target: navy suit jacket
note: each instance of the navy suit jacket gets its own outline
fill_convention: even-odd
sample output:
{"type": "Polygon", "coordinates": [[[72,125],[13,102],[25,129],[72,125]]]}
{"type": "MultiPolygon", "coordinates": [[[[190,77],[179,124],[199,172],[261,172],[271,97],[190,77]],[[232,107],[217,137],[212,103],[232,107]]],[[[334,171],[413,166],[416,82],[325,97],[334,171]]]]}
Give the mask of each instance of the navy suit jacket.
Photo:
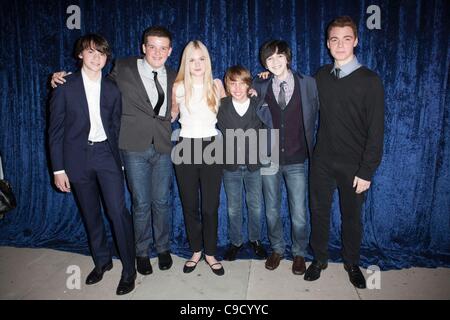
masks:
{"type": "MultiPolygon", "coordinates": [[[[90,129],[90,122],[88,105],[83,82],[81,71],[75,73],[65,77],[66,83],[57,87],[53,92],[50,103],[49,145],[52,167],[53,171],[65,170],[70,180],[76,182],[81,180],[85,177],[86,163],[86,157],[88,145],[88,137],[90,129]]],[[[100,111],[102,123],[114,158],[120,171],[122,166],[118,145],[118,140],[120,127],[121,109],[121,95],[119,90],[114,82],[108,79],[103,77],[101,81],[100,106],[100,111]]]]}
{"type": "MultiPolygon", "coordinates": [[[[319,100],[317,86],[314,78],[292,71],[294,76],[298,81],[300,85],[300,91],[301,95],[303,119],[302,119],[304,127],[307,146],[309,157],[311,160],[314,144],[314,138],[317,116],[319,108],[319,100]]],[[[256,90],[258,102],[257,107],[257,114],[266,127],[273,128],[272,116],[268,105],[265,99],[269,85],[272,85],[273,74],[267,79],[261,79],[257,76],[253,82],[252,88],[256,90]]]]}

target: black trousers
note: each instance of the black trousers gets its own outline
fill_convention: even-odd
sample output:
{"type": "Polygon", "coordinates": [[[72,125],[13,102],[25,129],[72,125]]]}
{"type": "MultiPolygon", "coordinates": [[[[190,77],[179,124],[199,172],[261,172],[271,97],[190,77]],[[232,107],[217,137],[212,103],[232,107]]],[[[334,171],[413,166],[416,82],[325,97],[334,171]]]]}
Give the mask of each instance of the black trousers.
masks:
{"type": "Polygon", "coordinates": [[[361,213],[361,209],[364,199],[364,193],[360,194],[356,194],[353,181],[359,165],[342,163],[337,163],[330,159],[314,156],[311,166],[310,187],[311,229],[311,245],[315,259],[321,262],[328,262],[328,247],[330,220],[330,212],[334,191],[338,188],[341,213],[342,255],[345,264],[359,264],[362,234],[361,213]]]}
{"type": "Polygon", "coordinates": [[[112,253],[108,245],[106,231],[101,210],[101,200],[100,193],[103,198],[105,206],[104,210],[108,217],[111,223],[111,231],[116,242],[123,268],[122,275],[125,278],[129,278],[135,274],[135,254],[133,228],[132,217],[125,205],[124,186],[124,176],[121,169],[118,166],[107,142],[88,145],[86,175],[82,181],[71,182],[75,196],[77,200],[86,229],[89,243],[95,267],[99,270],[109,262],[112,257],[112,253]]]}
{"type": "MultiPolygon", "coordinates": [[[[203,162],[195,164],[194,159],[194,141],[199,139],[183,139],[184,141],[191,140],[192,144],[190,163],[175,164],[175,170],[178,183],[180,197],[182,204],[187,235],[192,250],[196,252],[204,250],[206,255],[215,255],[217,250],[218,211],[220,199],[220,192],[223,166],[220,164],[207,164],[203,162]]],[[[214,139],[211,141],[201,141],[201,148],[202,152],[214,139]]],[[[198,153],[195,159],[199,159],[198,153]]]]}

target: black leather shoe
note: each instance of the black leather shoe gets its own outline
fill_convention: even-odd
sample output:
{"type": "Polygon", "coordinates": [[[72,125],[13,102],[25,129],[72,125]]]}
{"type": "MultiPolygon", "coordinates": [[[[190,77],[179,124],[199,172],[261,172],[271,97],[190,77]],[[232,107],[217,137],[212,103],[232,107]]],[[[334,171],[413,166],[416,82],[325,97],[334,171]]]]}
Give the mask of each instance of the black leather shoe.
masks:
{"type": "Polygon", "coordinates": [[[153,272],[152,267],[150,263],[150,261],[148,257],[136,257],[137,265],[137,270],[140,274],[144,275],[148,275],[152,273],[153,272]]]}
{"type": "Polygon", "coordinates": [[[120,281],[117,288],[116,293],[118,295],[124,295],[134,290],[135,286],[136,272],[132,277],[127,279],[123,277],[121,277],[120,281]]]}
{"type": "Polygon", "coordinates": [[[224,260],[228,261],[232,261],[236,260],[236,257],[238,253],[242,247],[242,245],[238,246],[236,246],[232,244],[230,244],[230,245],[226,252],[224,256],[224,260]]]}
{"type": "Polygon", "coordinates": [[[269,270],[274,270],[279,266],[280,262],[283,257],[282,255],[277,253],[274,250],[269,257],[267,259],[265,263],[265,268],[269,270]]]}
{"type": "Polygon", "coordinates": [[[93,269],[87,277],[85,282],[87,285],[91,285],[97,283],[102,280],[103,276],[103,274],[107,271],[111,270],[113,268],[113,264],[111,260],[110,262],[105,265],[100,269],[102,270],[98,270],[95,268],[93,269]]]}
{"type": "Polygon", "coordinates": [[[366,281],[358,265],[350,265],[344,264],[344,268],[348,273],[350,282],[357,288],[361,289],[365,289],[366,287],[366,281]]]}
{"type": "Polygon", "coordinates": [[[189,260],[187,261],[186,262],[183,268],[183,273],[190,273],[195,270],[196,267],[199,261],[202,260],[203,256],[203,254],[199,259],[198,261],[189,260]],[[195,265],[191,266],[187,266],[188,263],[192,263],[195,265]]]}
{"type": "Polygon", "coordinates": [[[165,251],[165,252],[158,254],[158,265],[160,270],[166,270],[170,269],[173,263],[170,253],[170,251],[165,251]]]}
{"type": "Polygon", "coordinates": [[[314,281],[320,278],[321,271],[327,268],[328,264],[326,263],[322,263],[318,261],[314,260],[307,269],[304,276],[304,280],[309,281],[314,281]]]}
{"type": "Polygon", "coordinates": [[[205,260],[205,261],[213,272],[215,274],[219,276],[225,275],[224,274],[225,272],[223,267],[221,263],[219,262],[211,264],[210,265],[206,259],[205,260]],[[220,265],[220,268],[213,268],[213,266],[217,266],[215,265],[220,265]]]}
{"type": "Polygon", "coordinates": [[[257,241],[250,241],[250,244],[256,256],[260,258],[265,259],[267,258],[267,253],[260,241],[256,240],[257,241]]]}

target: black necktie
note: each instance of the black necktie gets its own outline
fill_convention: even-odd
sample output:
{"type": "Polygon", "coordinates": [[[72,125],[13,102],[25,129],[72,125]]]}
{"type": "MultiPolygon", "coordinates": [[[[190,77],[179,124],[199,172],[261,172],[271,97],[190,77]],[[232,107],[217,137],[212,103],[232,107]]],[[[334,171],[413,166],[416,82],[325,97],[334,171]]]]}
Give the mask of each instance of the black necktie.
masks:
{"type": "Polygon", "coordinates": [[[157,78],[157,72],[155,71],[153,71],[154,77],[154,81],[157,89],[158,95],[158,100],[155,107],[154,108],[154,112],[157,116],[164,101],[164,92],[157,78]]]}
{"type": "Polygon", "coordinates": [[[335,75],[336,79],[339,79],[339,75],[341,70],[339,68],[335,68],[335,75]]]}
{"type": "Polygon", "coordinates": [[[280,91],[278,97],[278,103],[281,109],[284,110],[286,108],[286,104],[285,91],[284,86],[286,83],[284,80],[280,85],[280,91]]]}

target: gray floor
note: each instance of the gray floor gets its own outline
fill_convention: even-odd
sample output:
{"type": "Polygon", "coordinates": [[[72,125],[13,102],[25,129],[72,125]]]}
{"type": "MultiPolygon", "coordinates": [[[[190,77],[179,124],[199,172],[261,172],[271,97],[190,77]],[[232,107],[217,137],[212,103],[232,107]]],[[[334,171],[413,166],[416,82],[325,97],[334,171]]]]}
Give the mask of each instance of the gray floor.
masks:
{"type": "Polygon", "coordinates": [[[262,299],[266,300],[343,299],[355,300],[378,299],[450,299],[450,268],[429,269],[425,268],[415,268],[370,274],[363,270],[367,279],[371,279],[369,284],[380,288],[357,290],[349,283],[347,275],[341,264],[330,264],[317,282],[305,282],[301,276],[296,276],[291,273],[291,261],[284,260],[275,271],[269,271],[264,268],[264,261],[252,260],[240,260],[232,262],[222,262],[227,273],[222,277],[215,276],[203,260],[192,274],[182,274],[184,259],[174,256],[174,265],[169,271],[158,270],[156,258],[151,260],[154,271],[150,276],[137,275],[136,288],[132,293],[120,297],[115,295],[115,290],[120,277],[121,265],[119,260],[114,260],[114,268],[105,274],[104,278],[100,283],[90,286],[84,285],[84,280],[92,268],[92,260],[88,256],[46,249],[39,249],[0,247],[0,299],[104,299],[135,300],[148,299],[169,300],[188,299],[201,300],[216,299],[257,300],[262,299]],[[80,289],[77,288],[77,269],[80,275],[79,279],[80,289]],[[373,276],[379,276],[379,283],[373,276]]]}

